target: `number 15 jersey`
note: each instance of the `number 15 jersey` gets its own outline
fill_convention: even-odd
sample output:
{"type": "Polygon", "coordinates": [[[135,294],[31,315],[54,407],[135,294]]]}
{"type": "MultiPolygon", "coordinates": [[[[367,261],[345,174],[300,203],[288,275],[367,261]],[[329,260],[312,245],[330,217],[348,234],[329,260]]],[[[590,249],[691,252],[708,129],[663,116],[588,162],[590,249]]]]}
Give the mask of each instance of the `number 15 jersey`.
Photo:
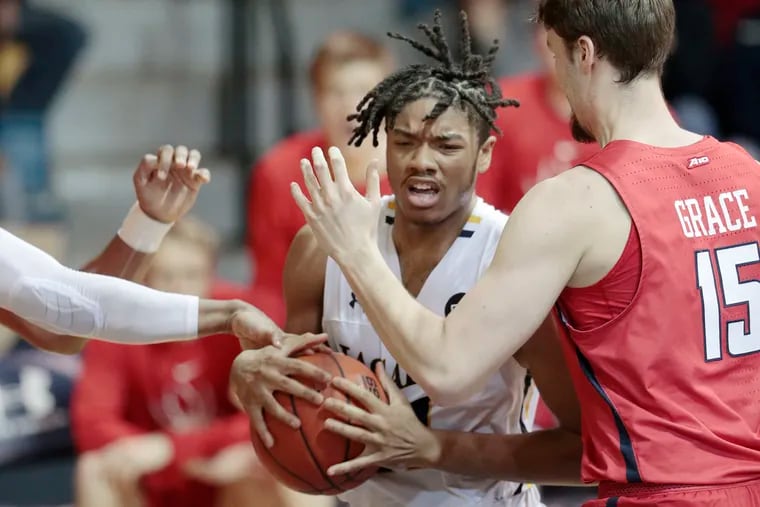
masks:
{"type": "Polygon", "coordinates": [[[625,248],[640,247],[640,257],[625,251],[619,262],[640,262],[640,276],[630,304],[614,318],[591,329],[575,328],[567,317],[577,311],[568,289],[558,303],[567,340],[563,342],[582,406],[584,451],[582,470],[585,481],[699,485],[734,483],[760,478],[760,257],[758,220],[760,216],[760,166],[738,146],[707,137],[693,145],[672,149],[658,148],[629,141],[615,141],[583,164],[605,177],[614,187],[629,211],[638,239],[625,248]]]}

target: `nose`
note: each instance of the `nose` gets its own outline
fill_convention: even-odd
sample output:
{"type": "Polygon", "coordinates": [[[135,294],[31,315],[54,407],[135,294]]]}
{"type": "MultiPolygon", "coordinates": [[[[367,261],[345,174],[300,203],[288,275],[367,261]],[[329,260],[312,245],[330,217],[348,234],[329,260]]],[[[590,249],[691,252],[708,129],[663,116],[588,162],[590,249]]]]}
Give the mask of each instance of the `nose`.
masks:
{"type": "Polygon", "coordinates": [[[421,143],[415,150],[411,159],[408,167],[410,171],[416,174],[434,175],[438,170],[434,155],[434,150],[426,143],[421,143]]]}

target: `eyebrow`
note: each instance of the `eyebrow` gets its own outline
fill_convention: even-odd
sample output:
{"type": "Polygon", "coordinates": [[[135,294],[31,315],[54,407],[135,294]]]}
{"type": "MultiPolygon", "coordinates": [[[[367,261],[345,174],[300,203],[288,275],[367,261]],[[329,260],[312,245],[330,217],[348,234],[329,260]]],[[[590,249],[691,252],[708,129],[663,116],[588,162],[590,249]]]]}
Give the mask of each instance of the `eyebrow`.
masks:
{"type": "MultiPolygon", "coordinates": [[[[439,141],[464,141],[464,137],[457,133],[445,133],[434,136],[434,140],[439,141]]],[[[418,135],[401,128],[395,127],[392,130],[393,133],[412,138],[418,138],[418,135]]]]}

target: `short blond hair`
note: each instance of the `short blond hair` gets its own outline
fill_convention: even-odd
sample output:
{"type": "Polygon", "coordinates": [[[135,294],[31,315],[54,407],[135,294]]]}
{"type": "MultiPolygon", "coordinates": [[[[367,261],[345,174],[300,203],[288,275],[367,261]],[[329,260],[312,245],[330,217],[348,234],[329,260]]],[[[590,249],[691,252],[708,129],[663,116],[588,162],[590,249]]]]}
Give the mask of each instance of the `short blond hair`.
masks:
{"type": "Polygon", "coordinates": [[[172,226],[165,239],[171,239],[191,243],[196,245],[207,251],[211,256],[216,257],[219,251],[221,242],[219,236],[212,226],[192,216],[186,216],[172,226]]]}

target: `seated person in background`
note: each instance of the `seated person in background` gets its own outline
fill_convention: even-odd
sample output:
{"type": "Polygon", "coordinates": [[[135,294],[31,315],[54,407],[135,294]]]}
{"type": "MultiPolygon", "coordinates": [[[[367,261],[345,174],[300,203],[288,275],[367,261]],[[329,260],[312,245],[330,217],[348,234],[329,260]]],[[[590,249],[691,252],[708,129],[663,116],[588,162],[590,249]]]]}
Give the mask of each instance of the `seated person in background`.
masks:
{"type": "Polygon", "coordinates": [[[600,150],[597,144],[583,144],[573,140],[570,127],[571,110],[566,98],[556,79],[553,57],[546,44],[546,31],[539,25],[535,29],[535,47],[543,68],[541,72],[502,78],[499,82],[504,96],[513,97],[521,103],[519,109],[499,110],[496,123],[503,133],[495,144],[490,169],[479,177],[477,184],[477,192],[486,202],[509,214],[523,195],[539,181],[556,175],[600,150]]]}
{"type": "MultiPolygon", "coordinates": [[[[271,149],[254,167],[248,197],[247,244],[255,273],[254,286],[258,291],[267,290],[282,298],[282,274],[288,249],[297,232],[306,222],[290,195],[290,183],[301,179],[300,160],[311,156],[312,147],[319,146],[326,150],[330,145],[340,147],[349,164],[356,172],[350,176],[357,188],[363,188],[367,163],[372,159],[385,160],[385,146],[384,133],[379,138],[377,148],[367,141],[359,147],[347,147],[354,126],[346,117],[355,112],[355,106],[364,95],[393,70],[392,56],[381,44],[359,33],[337,32],[328,37],[317,51],[310,68],[310,80],[314,102],[320,125],[320,129],[296,134],[282,141],[271,149]]],[[[382,181],[383,194],[390,192],[387,183],[382,181]]]]}
{"type": "MultiPolygon", "coordinates": [[[[138,506],[195,506],[202,507],[242,505],[270,506],[309,505],[308,500],[284,490],[259,467],[250,442],[248,417],[231,401],[228,383],[229,369],[241,346],[237,339],[217,336],[195,341],[138,346],[91,342],[84,354],[83,371],[74,392],[71,411],[74,440],[81,454],[77,469],[77,505],[84,507],[138,506]]],[[[186,219],[178,223],[167,235],[146,277],[146,284],[156,289],[203,296],[241,298],[250,293],[243,287],[215,284],[214,269],[217,247],[213,232],[202,224],[186,219]]],[[[275,318],[277,304],[264,298],[250,301],[275,318]]]]}

